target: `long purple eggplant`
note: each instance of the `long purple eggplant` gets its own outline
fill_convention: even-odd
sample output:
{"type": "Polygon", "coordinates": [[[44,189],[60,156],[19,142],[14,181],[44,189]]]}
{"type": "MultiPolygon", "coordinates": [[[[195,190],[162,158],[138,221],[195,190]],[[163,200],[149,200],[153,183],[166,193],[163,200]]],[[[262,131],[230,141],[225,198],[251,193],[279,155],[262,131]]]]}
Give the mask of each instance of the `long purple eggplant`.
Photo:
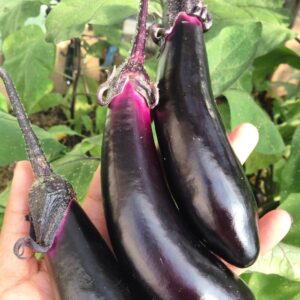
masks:
{"type": "Polygon", "coordinates": [[[39,144],[37,137],[33,131],[10,77],[4,69],[0,67],[0,76],[4,82],[13,108],[24,136],[27,153],[33,168],[34,174],[36,179],[29,193],[29,199],[30,213],[29,217],[30,225],[30,236],[19,239],[14,246],[14,252],[19,258],[23,258],[24,247],[31,247],[35,252],[47,253],[47,258],[50,262],[61,298],[66,299],[90,299],[125,300],[132,299],[119,271],[115,258],[98,232],[85,213],[77,203],[75,193],[69,183],[53,172],[39,144]]]}
{"type": "Polygon", "coordinates": [[[170,1],[168,3],[170,11],[169,16],[173,27],[168,31],[161,45],[162,49],[158,71],[160,101],[154,112],[154,120],[163,164],[169,186],[173,196],[185,218],[190,222],[209,249],[229,262],[240,267],[250,266],[256,259],[259,251],[257,224],[256,203],[249,184],[240,164],[229,143],[212,94],[206,51],[203,36],[203,32],[209,28],[212,19],[202,2],[192,9],[192,5],[195,1],[170,1]],[[178,7],[192,13],[189,15],[184,12],[179,13],[178,7]]]}
{"type": "MultiPolygon", "coordinates": [[[[109,92],[109,109],[102,149],[102,187],[106,218],[113,247],[118,259],[131,279],[132,284],[139,293],[139,299],[185,300],[214,299],[230,300],[241,299],[255,299],[251,292],[243,282],[239,280],[189,232],[181,220],[180,216],[164,182],[151,130],[150,108],[155,101],[155,91],[146,99],[144,95],[153,89],[144,70],[144,53],[146,26],[147,1],[143,0],[141,4],[138,32],[130,58],[120,71],[118,76],[111,79],[113,88],[109,92]],[[145,92],[140,93],[140,87],[146,88],[145,92]]],[[[103,99],[103,93],[107,85],[99,89],[99,100],[101,104],[107,103],[103,99]]]]}

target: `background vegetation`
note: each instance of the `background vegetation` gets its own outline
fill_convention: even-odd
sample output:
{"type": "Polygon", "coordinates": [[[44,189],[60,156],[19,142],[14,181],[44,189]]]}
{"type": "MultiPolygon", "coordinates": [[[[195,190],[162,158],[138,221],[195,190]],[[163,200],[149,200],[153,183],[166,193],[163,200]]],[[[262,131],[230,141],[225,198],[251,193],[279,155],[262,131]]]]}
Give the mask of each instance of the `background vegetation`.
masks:
{"type": "MultiPolygon", "coordinates": [[[[300,69],[300,55],[285,47],[285,42],[295,38],[295,34],[289,29],[292,21],[292,10],[284,8],[284,0],[206,0],[214,19],[214,26],[206,35],[208,56],[214,94],[217,99],[224,122],[228,131],[243,122],[250,122],[260,130],[260,142],[244,168],[251,182],[259,207],[260,215],[279,206],[289,211],[294,219],[293,227],[287,237],[271,252],[259,261],[244,277],[258,299],[300,299],[300,116],[300,86],[289,82],[275,82],[270,80],[272,74],[280,63],[286,63],[296,69],[300,69]],[[284,87],[283,96],[279,96],[273,88],[284,87]]],[[[128,53],[130,38],[123,35],[123,20],[137,14],[138,0],[100,0],[96,1],[74,0],[55,1],[47,0],[0,0],[0,21],[1,49],[3,64],[10,73],[32,122],[37,125],[35,129],[45,151],[56,171],[67,178],[75,188],[79,199],[83,199],[93,173],[100,161],[101,143],[106,109],[97,107],[96,92],[99,82],[104,80],[113,63],[120,63],[128,53]],[[114,45],[120,49],[113,62],[109,61],[107,48],[114,45]]],[[[23,141],[17,124],[4,94],[0,98],[0,164],[1,168],[0,223],[2,218],[10,186],[7,174],[11,173],[11,164],[16,161],[26,159],[23,141]]],[[[157,54],[149,44],[147,67],[151,75],[155,78],[157,54]]],[[[159,1],[152,1],[149,21],[159,21],[162,11],[159,1]]],[[[295,80],[300,79],[300,75],[293,75],[295,80]]]]}

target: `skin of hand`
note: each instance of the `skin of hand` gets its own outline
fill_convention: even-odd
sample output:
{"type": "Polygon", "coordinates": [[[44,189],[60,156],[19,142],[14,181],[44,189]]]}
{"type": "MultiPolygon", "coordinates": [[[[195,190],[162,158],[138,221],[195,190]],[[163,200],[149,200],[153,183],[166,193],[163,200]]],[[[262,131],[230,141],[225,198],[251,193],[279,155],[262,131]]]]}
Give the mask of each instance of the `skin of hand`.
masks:
{"type": "MultiPolygon", "coordinates": [[[[4,218],[2,230],[0,236],[0,300],[20,299],[24,300],[28,299],[33,300],[48,300],[59,299],[58,293],[55,287],[54,280],[45,258],[37,260],[30,249],[26,249],[26,257],[30,256],[31,258],[24,260],[19,259],[14,255],[13,250],[14,243],[21,237],[29,235],[29,223],[24,220],[29,211],[28,202],[28,194],[34,178],[29,161],[18,162],[15,168],[11,191],[4,218]]],[[[292,222],[290,215],[279,208],[268,213],[259,220],[260,254],[261,256],[268,252],[278,243],[279,243],[288,232],[292,222]]],[[[98,168],[93,178],[85,200],[83,203],[83,208],[109,245],[110,243],[105,221],[101,196],[100,177],[100,169],[98,168]]],[[[235,152],[241,163],[244,163],[254,149],[258,142],[258,131],[252,124],[242,124],[233,131],[228,137],[235,152]]],[[[228,265],[236,275],[241,274],[244,270],[228,265]]]]}

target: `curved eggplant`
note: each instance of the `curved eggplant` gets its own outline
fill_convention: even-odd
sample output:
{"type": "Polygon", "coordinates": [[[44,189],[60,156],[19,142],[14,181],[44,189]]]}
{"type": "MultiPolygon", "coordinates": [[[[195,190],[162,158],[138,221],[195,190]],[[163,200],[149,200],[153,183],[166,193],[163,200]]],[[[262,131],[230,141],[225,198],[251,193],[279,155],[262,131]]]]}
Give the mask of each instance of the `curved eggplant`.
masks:
{"type": "Polygon", "coordinates": [[[120,274],[120,271],[116,263],[115,258],[97,230],[77,202],[72,201],[69,206],[67,214],[57,235],[53,245],[47,255],[47,258],[52,268],[54,277],[62,299],[105,299],[109,300],[114,299],[120,299],[124,300],[133,299],[130,295],[129,291],[120,274]]]}
{"type": "Polygon", "coordinates": [[[39,144],[38,139],[33,131],[10,77],[4,69],[0,67],[0,76],[3,80],[12,105],[24,137],[27,153],[33,168],[34,174],[36,179],[29,193],[30,220],[30,236],[19,239],[15,244],[14,251],[17,257],[23,258],[24,247],[30,247],[37,252],[45,253],[51,264],[58,288],[62,299],[85,300],[93,299],[122,300],[132,299],[128,290],[121,277],[116,260],[95,227],[81,208],[75,201],[76,197],[72,187],[67,181],[53,172],[39,144]]]}
{"type": "Polygon", "coordinates": [[[240,164],[235,155],[229,143],[212,94],[207,58],[203,36],[205,24],[197,18],[180,12],[174,26],[165,39],[162,49],[158,70],[160,101],[154,112],[154,120],[165,173],[172,194],[186,220],[190,222],[209,249],[230,263],[240,267],[250,266],[256,259],[259,251],[257,224],[256,203],[249,184],[240,164]]]}

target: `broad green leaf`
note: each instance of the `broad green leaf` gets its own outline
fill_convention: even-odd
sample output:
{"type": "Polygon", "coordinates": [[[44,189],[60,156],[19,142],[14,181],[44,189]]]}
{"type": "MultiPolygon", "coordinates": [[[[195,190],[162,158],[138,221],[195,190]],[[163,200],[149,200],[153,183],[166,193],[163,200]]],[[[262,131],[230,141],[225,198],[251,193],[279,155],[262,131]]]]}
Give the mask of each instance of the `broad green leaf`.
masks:
{"type": "MultiPolygon", "coordinates": [[[[18,124],[15,118],[10,115],[0,111],[0,134],[1,138],[0,157],[0,165],[6,165],[15,161],[27,159],[23,138],[18,124]]],[[[49,133],[40,128],[33,126],[33,128],[41,142],[41,145],[50,161],[58,157],[60,153],[64,151],[65,147],[51,137],[49,133]]]]}
{"type": "Polygon", "coordinates": [[[36,105],[32,107],[31,112],[32,113],[36,113],[42,111],[46,111],[51,108],[55,107],[62,104],[64,100],[63,96],[60,94],[51,92],[40,99],[36,105]]]}
{"type": "Polygon", "coordinates": [[[53,165],[55,172],[61,175],[69,181],[75,190],[77,197],[77,201],[82,201],[86,194],[94,173],[99,165],[99,161],[82,155],[78,155],[71,152],[62,158],[56,161],[53,165]]]}
{"type": "Polygon", "coordinates": [[[105,123],[106,119],[107,109],[103,107],[97,107],[96,112],[96,124],[97,132],[102,133],[104,131],[105,123]]]}
{"type": "Polygon", "coordinates": [[[256,59],[254,63],[254,74],[253,74],[255,81],[256,85],[263,84],[267,76],[272,74],[278,66],[280,64],[288,64],[295,68],[300,69],[300,56],[295,52],[290,49],[286,48],[285,46],[281,46],[267,54],[256,59]]]}
{"type": "Polygon", "coordinates": [[[107,26],[94,25],[93,27],[93,31],[94,31],[96,35],[102,36],[106,38],[107,42],[108,43],[117,47],[121,47],[124,42],[122,39],[123,31],[123,23],[118,23],[113,25],[107,26]]]}
{"type": "Polygon", "coordinates": [[[64,0],[52,10],[48,17],[46,22],[47,34],[47,40],[57,43],[61,41],[80,36],[84,29],[86,24],[88,23],[105,26],[119,23],[126,18],[137,13],[138,5],[138,0],[129,0],[125,1],[121,0],[99,0],[95,1],[69,0],[64,0]]]}
{"type": "Polygon", "coordinates": [[[34,25],[30,25],[25,27],[9,36],[4,42],[3,46],[3,50],[5,57],[5,67],[10,74],[14,82],[28,113],[31,113],[31,109],[36,106],[39,100],[51,91],[53,85],[49,78],[49,77],[53,70],[55,57],[55,49],[54,45],[46,43],[44,39],[44,34],[40,28],[34,25]]]}
{"type": "Polygon", "coordinates": [[[227,102],[224,102],[220,104],[219,103],[217,107],[222,119],[222,121],[224,125],[226,132],[231,132],[230,112],[230,110],[229,106],[227,102]]]}
{"type": "Polygon", "coordinates": [[[253,89],[253,82],[252,66],[247,70],[246,70],[238,80],[233,84],[231,88],[233,89],[242,90],[250,94],[252,94],[251,93],[253,89]]]}
{"type": "Polygon", "coordinates": [[[8,102],[6,98],[3,94],[0,94],[0,110],[5,111],[3,112],[8,112],[9,108],[8,110],[8,102]]]}
{"type": "Polygon", "coordinates": [[[236,0],[225,1],[221,0],[207,0],[208,8],[212,12],[214,19],[214,24],[209,35],[215,35],[223,27],[234,24],[245,24],[253,22],[261,22],[263,26],[262,37],[259,43],[256,55],[259,56],[263,55],[267,53],[295,35],[292,31],[287,28],[290,23],[290,18],[291,14],[288,10],[283,8],[284,1],[254,0],[255,1],[246,0],[242,1],[236,0]]]}
{"type": "Polygon", "coordinates": [[[290,194],[286,200],[279,207],[289,212],[293,219],[293,223],[291,228],[287,236],[285,237],[283,241],[284,243],[300,247],[300,213],[299,215],[300,209],[300,193],[296,193],[294,194],[290,194]]]}
{"type": "Polygon", "coordinates": [[[34,17],[39,15],[41,5],[50,2],[46,0],[0,0],[0,29],[3,39],[11,33],[18,30],[24,23],[29,17],[34,17]]]}
{"type": "Polygon", "coordinates": [[[261,154],[268,155],[273,155],[280,154],[284,149],[284,144],[282,139],[276,127],[272,122],[269,117],[256,103],[249,94],[243,91],[235,90],[230,90],[225,93],[228,102],[230,107],[231,117],[231,123],[232,129],[240,124],[245,122],[250,123],[256,126],[259,131],[260,139],[255,151],[261,154]]]}
{"type": "MultiPolygon", "coordinates": [[[[0,193],[0,206],[5,207],[10,193],[10,189],[11,189],[9,185],[7,188],[0,193]]],[[[1,207],[0,209],[1,211],[1,207]]]]}
{"type": "Polygon", "coordinates": [[[258,43],[261,33],[261,27],[260,23],[251,23],[253,24],[231,26],[223,29],[218,35],[207,43],[207,50],[213,91],[215,96],[222,94],[226,90],[245,72],[254,59],[258,43]]]}
{"type": "Polygon", "coordinates": [[[54,126],[49,129],[48,128],[48,132],[52,135],[53,139],[58,140],[60,140],[66,137],[67,136],[71,136],[80,135],[75,131],[73,130],[69,127],[65,125],[57,125],[55,126],[54,126]]]}
{"type": "Polygon", "coordinates": [[[6,204],[7,203],[10,191],[10,187],[7,187],[5,190],[0,193],[0,231],[1,233],[1,228],[2,226],[3,220],[6,204]]]}
{"type": "Polygon", "coordinates": [[[280,243],[265,255],[259,258],[257,262],[251,267],[249,271],[262,273],[267,274],[275,274],[286,278],[292,280],[300,281],[300,248],[291,245],[280,243]]]}
{"type": "Polygon", "coordinates": [[[246,174],[253,174],[257,171],[261,169],[265,168],[277,162],[281,157],[281,155],[268,155],[260,153],[256,151],[253,151],[250,156],[247,160],[245,166],[246,164],[246,174]]]}
{"type": "Polygon", "coordinates": [[[282,299],[291,300],[296,300],[300,299],[300,283],[296,281],[289,280],[286,278],[276,275],[268,275],[257,273],[253,273],[249,279],[248,284],[251,289],[254,293],[257,300],[265,300],[269,299],[276,300],[284,300],[282,299]]]}
{"type": "Polygon", "coordinates": [[[286,41],[294,38],[295,37],[295,33],[285,25],[271,24],[263,23],[263,26],[262,37],[258,45],[258,47],[256,55],[258,57],[266,54],[280,45],[281,45],[286,41]]]}
{"type": "Polygon", "coordinates": [[[73,154],[80,155],[84,155],[88,153],[92,154],[93,157],[98,157],[100,160],[101,148],[102,138],[102,134],[98,135],[96,135],[92,137],[88,138],[86,138],[80,143],[75,146],[72,152],[73,154]]]}
{"type": "Polygon", "coordinates": [[[289,194],[294,193],[300,193],[300,186],[299,182],[300,174],[300,127],[299,125],[295,132],[292,140],[291,149],[291,154],[285,166],[282,171],[281,176],[281,192],[282,198],[286,198],[289,194]]]}

